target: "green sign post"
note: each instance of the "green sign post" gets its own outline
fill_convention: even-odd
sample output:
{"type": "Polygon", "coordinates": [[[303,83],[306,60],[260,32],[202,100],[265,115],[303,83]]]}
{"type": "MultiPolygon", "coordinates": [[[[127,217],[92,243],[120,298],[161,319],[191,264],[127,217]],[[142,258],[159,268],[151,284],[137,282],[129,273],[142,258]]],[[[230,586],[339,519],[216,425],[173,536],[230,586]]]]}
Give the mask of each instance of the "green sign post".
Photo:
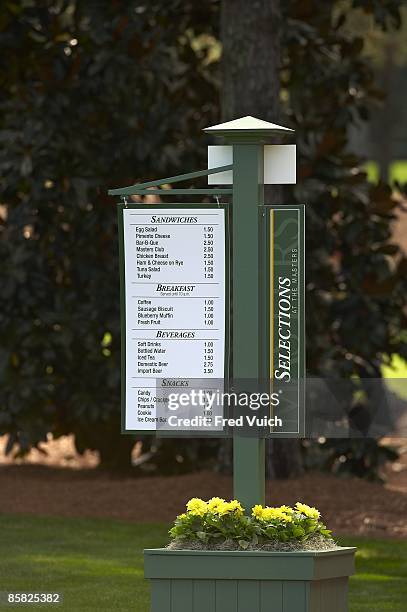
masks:
{"type": "MultiPolygon", "coordinates": [[[[296,295],[301,304],[287,316],[299,321],[295,334],[299,347],[295,352],[287,342],[282,367],[288,367],[287,350],[297,368],[297,385],[283,392],[284,411],[297,412],[296,421],[288,435],[301,435],[300,409],[303,405],[303,392],[296,393],[303,376],[304,345],[303,322],[303,275],[297,264],[297,280],[288,278],[287,260],[293,250],[303,262],[303,212],[297,208],[291,209],[298,218],[294,225],[286,217],[284,207],[275,209],[264,202],[264,183],[295,182],[295,147],[291,145],[265,145],[272,137],[290,135],[293,130],[249,117],[206,128],[207,133],[223,139],[226,145],[209,147],[209,157],[215,154],[215,166],[208,169],[108,191],[110,195],[119,195],[123,201],[119,204],[119,235],[121,282],[122,338],[122,420],[124,433],[135,433],[139,426],[143,433],[157,433],[157,426],[149,427],[143,418],[130,419],[128,413],[137,404],[143,385],[152,385],[151,380],[131,376],[129,360],[136,360],[138,352],[149,350],[144,348],[132,350],[130,345],[134,339],[147,346],[151,338],[133,328],[141,318],[131,319],[130,304],[127,293],[135,293],[139,284],[142,297],[150,304],[174,303],[174,299],[183,300],[187,309],[200,303],[180,295],[160,293],[161,302],[152,297],[162,285],[167,287],[171,270],[167,265],[162,278],[158,267],[154,265],[147,281],[140,279],[145,273],[130,277],[132,266],[147,271],[145,264],[151,261],[143,251],[154,251],[151,246],[133,246],[133,236],[135,244],[148,243],[142,236],[159,237],[156,230],[171,231],[171,221],[186,221],[185,213],[195,210],[195,227],[202,226],[204,218],[213,220],[208,204],[173,204],[161,203],[150,206],[128,203],[128,196],[154,194],[166,196],[232,196],[232,203],[223,205],[232,209],[232,244],[232,265],[225,265],[231,271],[225,303],[228,309],[224,320],[232,326],[226,330],[226,338],[232,337],[231,350],[225,353],[225,373],[229,373],[229,364],[233,362],[232,380],[249,381],[256,387],[257,381],[272,381],[274,377],[274,362],[279,360],[278,326],[273,323],[279,320],[277,274],[287,274],[287,282],[297,283],[296,295]],[[208,182],[218,184],[210,189],[158,189],[161,184],[171,185],[207,175],[208,182]],[[149,210],[171,213],[167,225],[153,226],[164,219],[162,214],[147,215],[149,210]],[[196,218],[196,207],[200,207],[205,217],[196,218]],[[222,183],[234,183],[232,188],[219,188],[222,183]]],[[[244,435],[236,429],[233,434],[234,495],[248,509],[257,504],[264,504],[265,488],[265,437],[274,433],[266,428],[257,435],[244,435]]],[[[173,232],[173,240],[185,240],[185,231],[192,232],[184,222],[179,236],[173,232]]],[[[164,432],[161,428],[160,435],[182,435],[181,431],[164,432]]],[[[163,339],[158,341],[161,351],[165,352],[163,339]]],[[[179,377],[187,376],[180,365],[179,377]]],[[[187,277],[187,282],[193,282],[195,278],[187,277]]],[[[179,353],[183,350],[180,342],[179,353]]]]}
{"type": "MultiPolygon", "coordinates": [[[[233,379],[266,380],[269,376],[268,366],[269,358],[268,317],[266,288],[269,284],[266,277],[267,249],[264,192],[264,145],[273,136],[291,134],[292,130],[251,118],[245,118],[205,129],[207,133],[223,138],[226,143],[232,146],[233,172],[233,317],[233,379]]],[[[265,438],[242,436],[236,433],[233,439],[234,496],[247,508],[265,503],[265,438]]]]}
{"type": "MultiPolygon", "coordinates": [[[[265,504],[265,437],[304,437],[304,386],[305,364],[304,325],[304,210],[302,206],[268,206],[264,199],[264,184],[295,183],[295,147],[291,145],[266,145],[271,137],[290,134],[293,130],[248,117],[205,129],[207,133],[223,138],[226,145],[208,147],[208,169],[109,191],[123,200],[119,205],[119,232],[121,289],[123,432],[134,433],[139,426],[144,432],[158,433],[158,421],[171,421],[152,406],[149,398],[159,394],[163,386],[193,383],[194,371],[203,376],[225,364],[225,390],[240,393],[247,386],[255,391],[263,388],[264,380],[269,391],[282,399],[275,405],[286,422],[281,428],[273,419],[253,432],[233,430],[234,495],[249,512],[254,504],[265,504]],[[194,196],[193,204],[169,204],[162,202],[151,207],[128,203],[127,196],[153,194],[165,196],[194,196]],[[159,189],[159,185],[172,184],[203,176],[213,185],[233,184],[233,188],[191,189],[159,189]],[[216,206],[196,202],[195,196],[232,196],[232,202],[216,206]],[[229,217],[232,221],[231,242],[232,262],[229,266],[229,217]],[[232,365],[231,388],[228,365],[232,365]],[[155,352],[163,357],[154,362],[155,352]],[[160,321],[158,311],[166,313],[160,321]]],[[[260,550],[172,550],[166,549],[145,549],[145,576],[152,581],[151,612],[240,612],[252,609],[257,612],[324,612],[328,604],[336,612],[347,612],[347,577],[354,572],[354,549],[348,548],[326,551],[275,552],[260,550]]],[[[269,400],[266,410],[271,418],[275,404],[269,400]]],[[[221,427],[219,435],[230,435],[230,429],[221,427]]],[[[167,435],[178,436],[183,432],[165,430],[167,435]]],[[[202,381],[207,385],[214,382],[211,376],[202,381]]]]}
{"type": "MultiPolygon", "coordinates": [[[[274,217],[282,214],[284,220],[284,209],[280,208],[279,212],[270,209],[264,199],[265,174],[272,172],[273,159],[265,161],[265,144],[273,137],[290,135],[293,130],[248,117],[205,129],[206,132],[222,138],[232,147],[233,173],[233,379],[273,380],[274,374],[273,360],[275,351],[274,324],[279,318],[273,307],[275,290],[273,284],[276,259],[274,251],[275,227],[274,217]]],[[[247,509],[256,504],[264,504],[265,490],[265,437],[243,436],[236,431],[233,441],[234,494],[247,509]]],[[[302,387],[297,406],[303,406],[303,380],[304,376],[303,359],[304,352],[303,303],[297,305],[295,318],[290,312],[291,320],[298,319],[302,323],[296,334],[301,348],[294,357],[298,368],[297,384],[302,387]]],[[[284,182],[286,176],[295,172],[295,159],[283,160],[281,174],[275,172],[273,182],[284,182]]],[[[303,225],[298,224],[299,241],[293,248],[303,260],[303,225]]],[[[281,267],[283,250],[279,249],[277,262],[281,267]]],[[[288,239],[287,250],[292,252],[292,245],[288,239]]],[[[304,295],[301,289],[297,294],[302,301],[304,295]]],[[[302,432],[299,426],[296,433],[299,437],[302,432]]],[[[297,288],[302,288],[303,277],[297,288]]],[[[288,274],[287,278],[291,285],[292,280],[288,274]]],[[[284,154],[285,146],[279,148],[284,154]]],[[[277,226],[283,228],[281,221],[277,226]]]]}

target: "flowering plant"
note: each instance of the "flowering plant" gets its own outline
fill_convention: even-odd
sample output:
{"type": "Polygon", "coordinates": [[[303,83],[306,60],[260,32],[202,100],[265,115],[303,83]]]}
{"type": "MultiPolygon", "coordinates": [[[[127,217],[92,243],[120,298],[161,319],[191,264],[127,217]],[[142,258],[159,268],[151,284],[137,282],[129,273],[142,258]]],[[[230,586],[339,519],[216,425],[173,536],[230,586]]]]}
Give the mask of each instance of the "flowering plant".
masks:
{"type": "Polygon", "coordinates": [[[312,538],[325,539],[332,542],[331,533],[321,521],[319,510],[297,501],[293,508],[285,505],[278,507],[264,507],[256,504],[252,509],[251,515],[247,516],[240,502],[236,500],[226,501],[221,498],[215,497],[207,501],[197,498],[193,498],[187,503],[186,512],[177,517],[174,524],[169,533],[172,539],[177,542],[199,543],[208,547],[215,545],[217,547],[226,541],[233,544],[238,548],[260,548],[273,543],[303,543],[312,538]]]}

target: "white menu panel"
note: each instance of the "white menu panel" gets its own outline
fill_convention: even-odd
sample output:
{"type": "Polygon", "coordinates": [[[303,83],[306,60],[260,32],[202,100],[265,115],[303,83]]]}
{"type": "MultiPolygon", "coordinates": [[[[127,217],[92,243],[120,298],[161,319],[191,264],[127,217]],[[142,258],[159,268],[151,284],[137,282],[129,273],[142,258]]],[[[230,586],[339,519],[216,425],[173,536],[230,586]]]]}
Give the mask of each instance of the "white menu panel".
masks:
{"type": "MultiPolygon", "coordinates": [[[[225,355],[225,211],[220,208],[160,208],[152,205],[151,210],[133,208],[123,209],[125,274],[126,378],[126,399],[125,430],[143,430],[170,429],[165,423],[168,412],[165,399],[170,391],[179,391],[179,387],[195,388],[208,389],[219,389],[220,379],[223,386],[225,355]]],[[[177,409],[173,413],[180,417],[200,415],[206,418],[206,426],[196,426],[194,430],[220,430],[222,426],[208,425],[208,412],[202,407],[177,409]]],[[[211,420],[214,416],[223,414],[221,405],[214,405],[209,414],[211,420]]]]}

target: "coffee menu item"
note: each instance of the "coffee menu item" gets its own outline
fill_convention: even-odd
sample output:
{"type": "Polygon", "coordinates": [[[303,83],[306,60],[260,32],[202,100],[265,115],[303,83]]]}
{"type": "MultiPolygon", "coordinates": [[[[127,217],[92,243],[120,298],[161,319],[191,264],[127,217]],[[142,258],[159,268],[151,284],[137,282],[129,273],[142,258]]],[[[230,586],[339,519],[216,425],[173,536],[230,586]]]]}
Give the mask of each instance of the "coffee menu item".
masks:
{"type": "Polygon", "coordinates": [[[196,388],[212,390],[223,390],[225,355],[225,213],[223,208],[159,208],[155,206],[150,210],[133,208],[123,209],[125,273],[125,327],[126,391],[125,430],[172,430],[167,425],[169,416],[205,416],[205,430],[220,430],[210,423],[213,416],[222,414],[222,407],[214,404],[209,411],[201,406],[168,409],[168,393],[196,388]]]}

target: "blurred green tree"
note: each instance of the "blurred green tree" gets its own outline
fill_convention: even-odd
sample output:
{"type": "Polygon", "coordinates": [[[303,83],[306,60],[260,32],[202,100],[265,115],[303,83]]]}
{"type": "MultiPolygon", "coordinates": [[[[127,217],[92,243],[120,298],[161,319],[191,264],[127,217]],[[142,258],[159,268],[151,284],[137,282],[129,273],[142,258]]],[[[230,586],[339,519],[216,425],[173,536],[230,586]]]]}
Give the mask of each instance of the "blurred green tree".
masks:
{"type": "MultiPolygon", "coordinates": [[[[407,260],[397,245],[391,243],[391,225],[400,202],[387,184],[369,185],[362,165],[365,160],[353,154],[349,147],[349,127],[365,122],[382,95],[377,85],[372,64],[363,52],[365,40],[346,26],[353,10],[369,13],[377,29],[389,33],[400,26],[400,8],[403,3],[396,0],[356,0],[346,3],[308,0],[303,2],[282,3],[285,23],[281,75],[283,109],[296,130],[299,156],[298,185],[288,192],[289,201],[307,202],[306,265],[307,291],[307,368],[310,375],[325,377],[331,381],[352,380],[345,409],[348,414],[351,432],[361,439],[323,441],[321,445],[330,469],[352,472],[369,478],[376,477],[379,464],[395,455],[384,450],[373,440],[362,439],[382,397],[381,363],[395,353],[407,359],[407,343],[401,332],[406,326],[405,309],[407,260]],[[354,392],[357,387],[362,391],[361,401],[354,392]]],[[[318,413],[317,397],[311,407],[318,413]]],[[[326,419],[327,405],[320,409],[326,419]]]]}
{"type": "MultiPolygon", "coordinates": [[[[0,199],[1,205],[0,248],[1,266],[0,323],[0,432],[10,433],[9,450],[16,443],[22,452],[53,434],[73,432],[79,449],[98,448],[105,464],[127,463],[133,439],[119,434],[119,329],[117,243],[114,203],[106,195],[107,188],[205,167],[205,149],[201,128],[219,120],[219,1],[166,0],[84,3],[73,0],[49,0],[45,2],[3,2],[0,7],[0,112],[0,199]]],[[[389,243],[396,202],[388,185],[369,186],[359,158],[347,149],[347,128],[353,122],[367,120],[370,103],[377,93],[369,60],[362,56],[363,39],[345,30],[347,14],[337,3],[320,0],[290,0],[281,4],[280,117],[296,129],[299,154],[299,184],[285,196],[292,201],[307,202],[307,297],[308,369],[313,375],[380,377],[380,362],[394,353],[407,357],[407,349],[400,333],[406,323],[404,312],[407,262],[396,246],[389,243]]],[[[196,465],[197,457],[212,456],[213,442],[160,442],[167,470],[170,456],[185,469],[196,465]]],[[[354,0],[353,6],[372,12],[377,27],[397,27],[401,0],[354,0]]],[[[267,37],[267,29],[261,23],[250,35],[267,37]]],[[[242,64],[251,60],[243,51],[234,59],[242,64]]]]}
{"type": "Polygon", "coordinates": [[[2,2],[0,8],[0,110],[1,237],[0,356],[1,363],[0,432],[10,432],[9,450],[15,442],[23,452],[45,438],[48,431],[57,436],[74,431],[78,448],[98,448],[105,464],[128,462],[132,439],[120,434],[119,403],[120,351],[117,235],[115,202],[106,195],[108,187],[130,184],[138,180],[176,173],[182,169],[204,167],[205,150],[200,129],[212,123],[217,107],[217,91],[210,65],[208,43],[217,21],[216,5],[211,1],[93,2],[50,0],[43,2],[2,2]]]}

